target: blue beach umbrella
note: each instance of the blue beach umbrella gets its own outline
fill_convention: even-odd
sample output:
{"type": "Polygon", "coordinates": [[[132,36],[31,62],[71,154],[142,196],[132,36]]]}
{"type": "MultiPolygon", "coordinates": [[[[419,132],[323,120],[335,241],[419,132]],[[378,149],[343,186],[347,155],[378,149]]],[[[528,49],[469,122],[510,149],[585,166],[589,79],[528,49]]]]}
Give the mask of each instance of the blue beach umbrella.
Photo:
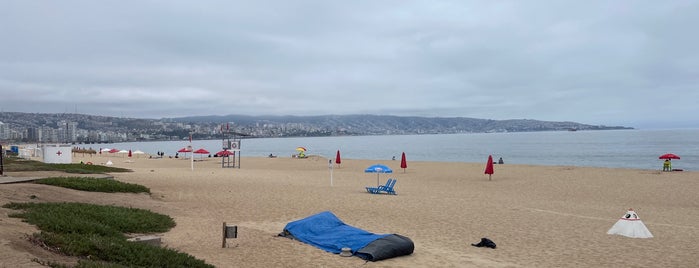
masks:
{"type": "Polygon", "coordinates": [[[365,169],[365,173],[377,173],[377,188],[380,184],[379,181],[379,177],[381,173],[392,173],[393,171],[388,166],[380,164],[375,164],[365,169]]]}

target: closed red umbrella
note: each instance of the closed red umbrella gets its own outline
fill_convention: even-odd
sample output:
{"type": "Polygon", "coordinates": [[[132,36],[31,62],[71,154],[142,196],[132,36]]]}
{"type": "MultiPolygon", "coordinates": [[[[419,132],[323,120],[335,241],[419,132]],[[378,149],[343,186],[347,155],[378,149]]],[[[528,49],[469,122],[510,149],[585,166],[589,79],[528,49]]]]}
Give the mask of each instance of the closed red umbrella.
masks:
{"type": "Polygon", "coordinates": [[[405,172],[406,167],[407,169],[407,165],[406,156],[404,152],[403,151],[401,158],[401,162],[400,167],[404,169],[404,174],[405,172]]]}
{"type": "Polygon", "coordinates": [[[338,149],[336,155],[335,163],[339,165],[341,164],[341,157],[340,152],[338,149]]]}
{"type": "Polygon", "coordinates": [[[666,153],[668,154],[664,154],[659,157],[659,159],[680,159],[680,157],[676,155],[671,153],[666,153]]]}
{"type": "Polygon", "coordinates": [[[491,180],[492,173],[493,175],[494,173],[494,167],[493,162],[492,155],[489,155],[486,166],[485,171],[484,173],[489,175],[489,180],[491,180]]]}
{"type": "Polygon", "coordinates": [[[128,157],[132,157],[132,152],[130,149],[128,152],[128,157]]]}

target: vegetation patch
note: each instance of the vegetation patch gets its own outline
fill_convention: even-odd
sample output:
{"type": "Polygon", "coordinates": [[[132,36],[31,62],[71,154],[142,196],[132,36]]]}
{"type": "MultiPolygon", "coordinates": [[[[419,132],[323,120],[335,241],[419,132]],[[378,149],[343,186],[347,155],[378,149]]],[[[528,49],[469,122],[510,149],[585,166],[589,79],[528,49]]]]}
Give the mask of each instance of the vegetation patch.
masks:
{"type": "Polygon", "coordinates": [[[113,193],[117,192],[138,193],[150,193],[150,189],[144,186],[136,184],[126,183],[110,179],[104,179],[89,177],[52,177],[35,181],[35,183],[57,186],[67,188],[84,191],[113,193]]]}
{"type": "Polygon", "coordinates": [[[141,243],[129,242],[125,234],[130,233],[154,233],[165,232],[175,226],[174,220],[168,216],[141,209],[78,203],[9,203],[2,207],[23,211],[8,216],[20,218],[29,223],[37,226],[42,232],[34,234],[30,240],[45,247],[66,255],[79,257],[83,258],[76,267],[214,267],[187,254],[178,252],[174,250],[141,243]]]}
{"type": "Polygon", "coordinates": [[[122,168],[111,167],[99,165],[93,165],[77,163],[75,164],[51,164],[33,160],[29,160],[13,157],[4,158],[4,170],[7,172],[32,171],[62,171],[67,173],[88,174],[101,174],[115,172],[131,172],[131,170],[122,168]]]}

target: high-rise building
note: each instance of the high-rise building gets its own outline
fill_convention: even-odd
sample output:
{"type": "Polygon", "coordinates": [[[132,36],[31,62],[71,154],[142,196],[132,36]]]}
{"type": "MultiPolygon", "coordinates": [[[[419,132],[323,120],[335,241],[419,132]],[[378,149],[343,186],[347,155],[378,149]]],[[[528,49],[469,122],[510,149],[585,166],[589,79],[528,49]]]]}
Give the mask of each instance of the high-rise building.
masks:
{"type": "Polygon", "coordinates": [[[0,140],[5,140],[9,138],[9,129],[8,125],[2,122],[0,122],[0,140]]]}
{"type": "Polygon", "coordinates": [[[36,142],[40,141],[41,133],[41,132],[40,128],[33,127],[29,127],[28,129],[27,127],[27,141],[32,142],[36,142]]]}
{"type": "Polygon", "coordinates": [[[79,123],[75,122],[64,120],[62,120],[58,122],[58,131],[59,129],[58,137],[58,141],[63,142],[69,143],[78,141],[77,140],[78,128],[77,129],[78,124],[79,123]]]}

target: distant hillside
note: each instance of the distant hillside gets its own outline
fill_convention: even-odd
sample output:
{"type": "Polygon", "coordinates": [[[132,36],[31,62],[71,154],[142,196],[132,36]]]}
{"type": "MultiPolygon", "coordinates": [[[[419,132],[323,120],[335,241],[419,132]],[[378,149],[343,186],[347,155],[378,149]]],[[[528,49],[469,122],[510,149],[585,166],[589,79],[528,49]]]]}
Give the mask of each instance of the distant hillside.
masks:
{"type": "Polygon", "coordinates": [[[363,135],[392,134],[436,134],[459,133],[510,132],[550,131],[633,129],[632,127],[592,125],[573,122],[563,122],[543,121],[527,119],[495,120],[458,117],[425,117],[403,116],[369,115],[334,115],[312,116],[262,116],[226,115],[224,116],[204,116],[173,118],[168,118],[164,120],[185,123],[225,123],[232,122],[236,127],[295,124],[304,125],[311,129],[323,129],[339,133],[352,135],[359,134],[363,135]]]}
{"type": "Polygon", "coordinates": [[[455,118],[371,115],[278,116],[252,116],[238,115],[183,117],[179,118],[146,119],[100,116],[64,113],[56,114],[34,113],[0,112],[0,141],[93,143],[98,142],[114,142],[187,139],[191,136],[196,139],[212,139],[221,137],[221,128],[225,126],[229,133],[250,138],[261,137],[298,137],[321,136],[377,135],[432,134],[551,131],[633,129],[628,127],[591,125],[572,122],[554,122],[525,119],[495,120],[456,117],[455,118]]]}

